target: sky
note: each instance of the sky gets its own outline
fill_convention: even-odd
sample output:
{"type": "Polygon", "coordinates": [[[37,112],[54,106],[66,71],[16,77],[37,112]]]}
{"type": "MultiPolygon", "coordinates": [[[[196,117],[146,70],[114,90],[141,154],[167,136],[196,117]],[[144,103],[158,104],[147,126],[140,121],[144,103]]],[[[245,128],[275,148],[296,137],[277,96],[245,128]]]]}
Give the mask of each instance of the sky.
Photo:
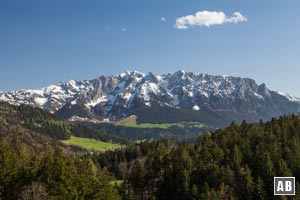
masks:
{"type": "Polygon", "coordinates": [[[135,70],[160,74],[182,70],[203,73],[247,77],[256,80],[258,84],[265,83],[272,90],[285,92],[300,97],[300,0],[294,0],[187,0],[13,0],[0,0],[0,90],[5,91],[26,88],[40,88],[60,81],[93,79],[101,75],[116,75],[128,70],[135,70]]]}

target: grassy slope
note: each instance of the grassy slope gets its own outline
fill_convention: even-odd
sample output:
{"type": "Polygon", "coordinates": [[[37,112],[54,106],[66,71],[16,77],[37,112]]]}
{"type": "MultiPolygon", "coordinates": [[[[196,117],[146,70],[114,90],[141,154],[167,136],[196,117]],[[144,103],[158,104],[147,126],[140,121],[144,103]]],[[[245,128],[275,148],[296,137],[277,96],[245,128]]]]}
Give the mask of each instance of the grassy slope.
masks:
{"type": "Polygon", "coordinates": [[[92,149],[100,151],[105,151],[109,149],[117,149],[121,147],[120,145],[111,143],[103,142],[93,139],[77,137],[73,136],[72,135],[70,140],[61,140],[61,142],[62,142],[69,145],[76,145],[87,149],[90,150],[92,149]]]}
{"type": "Polygon", "coordinates": [[[137,116],[133,115],[131,116],[130,116],[121,120],[117,121],[115,124],[115,125],[126,126],[132,126],[137,125],[137,116]]]}
{"type": "Polygon", "coordinates": [[[114,180],[116,181],[111,181],[110,183],[111,185],[120,186],[124,183],[124,180],[114,180]]]}
{"type": "Polygon", "coordinates": [[[205,125],[204,124],[197,122],[189,122],[171,123],[165,123],[161,124],[145,123],[137,124],[136,119],[138,118],[135,116],[130,116],[115,123],[115,125],[131,127],[142,128],[158,128],[167,129],[171,127],[172,126],[177,126],[183,128],[184,128],[184,125],[188,125],[190,127],[194,127],[201,128],[205,125]]]}

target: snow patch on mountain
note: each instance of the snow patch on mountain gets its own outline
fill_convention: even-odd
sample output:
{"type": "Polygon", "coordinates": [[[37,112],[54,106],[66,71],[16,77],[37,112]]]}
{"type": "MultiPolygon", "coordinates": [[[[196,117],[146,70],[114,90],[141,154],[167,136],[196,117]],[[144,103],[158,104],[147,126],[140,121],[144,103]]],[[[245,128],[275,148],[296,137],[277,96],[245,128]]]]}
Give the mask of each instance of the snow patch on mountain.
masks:
{"type": "Polygon", "coordinates": [[[200,107],[196,105],[194,105],[192,109],[197,111],[200,110],[200,107]]]}
{"type": "Polygon", "coordinates": [[[286,97],[289,101],[296,102],[300,102],[300,98],[293,96],[289,94],[282,92],[278,91],[276,92],[282,96],[286,97]]]}
{"type": "Polygon", "coordinates": [[[36,97],[35,100],[36,103],[41,107],[45,105],[47,103],[48,99],[43,97],[36,97]]]}
{"type": "MultiPolygon", "coordinates": [[[[129,114],[131,109],[135,106],[135,102],[139,102],[147,107],[151,107],[155,103],[160,105],[193,110],[199,110],[206,106],[213,108],[223,105],[231,107],[235,106],[233,103],[256,99],[260,103],[252,108],[263,108],[263,101],[266,105],[271,103],[266,101],[271,98],[271,91],[263,84],[258,86],[253,79],[228,76],[222,76],[188,72],[181,70],[174,73],[170,73],[162,75],[156,75],[152,73],[143,73],[136,71],[127,71],[119,75],[111,76],[101,76],[93,80],[79,81],[73,80],[57,83],[44,88],[33,90],[33,89],[3,92],[0,92],[0,100],[15,104],[26,104],[40,107],[53,113],[59,110],[68,103],[72,105],[80,104],[85,106],[90,113],[102,111],[106,117],[113,117],[116,113],[121,116],[125,116],[129,114]]],[[[300,98],[295,97],[284,93],[277,92],[291,102],[300,102],[300,98]]]]}
{"type": "Polygon", "coordinates": [[[264,100],[264,97],[262,95],[258,94],[255,92],[254,91],[254,95],[259,98],[259,99],[264,100]]]}

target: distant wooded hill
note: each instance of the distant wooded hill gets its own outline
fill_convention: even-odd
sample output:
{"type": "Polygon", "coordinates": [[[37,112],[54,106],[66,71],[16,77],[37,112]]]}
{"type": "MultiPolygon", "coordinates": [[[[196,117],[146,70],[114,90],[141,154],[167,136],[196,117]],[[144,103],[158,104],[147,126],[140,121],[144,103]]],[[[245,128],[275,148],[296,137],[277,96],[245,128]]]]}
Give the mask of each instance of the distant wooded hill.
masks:
{"type": "Polygon", "coordinates": [[[26,132],[35,132],[41,135],[49,137],[56,140],[65,140],[70,139],[71,135],[82,137],[92,138],[106,142],[109,142],[123,144],[129,144],[128,140],[114,136],[106,134],[102,132],[93,130],[85,126],[63,121],[59,119],[53,115],[41,109],[26,105],[14,106],[4,102],[0,102],[0,122],[1,126],[0,128],[2,136],[10,135],[13,129],[22,129],[26,132]]]}
{"type": "Polygon", "coordinates": [[[261,121],[256,124],[248,124],[244,121],[239,125],[233,123],[225,129],[221,129],[198,138],[196,144],[191,144],[184,142],[179,144],[174,141],[166,140],[151,142],[143,142],[129,147],[122,151],[107,152],[98,156],[98,160],[103,168],[107,168],[119,179],[125,180],[120,193],[130,199],[128,194],[132,194],[135,199],[156,199],[193,200],[197,199],[204,200],[232,199],[249,200],[268,200],[281,199],[274,196],[273,178],[277,176],[290,177],[296,177],[296,195],[285,199],[300,199],[300,116],[292,115],[278,118],[265,123],[261,121]]]}

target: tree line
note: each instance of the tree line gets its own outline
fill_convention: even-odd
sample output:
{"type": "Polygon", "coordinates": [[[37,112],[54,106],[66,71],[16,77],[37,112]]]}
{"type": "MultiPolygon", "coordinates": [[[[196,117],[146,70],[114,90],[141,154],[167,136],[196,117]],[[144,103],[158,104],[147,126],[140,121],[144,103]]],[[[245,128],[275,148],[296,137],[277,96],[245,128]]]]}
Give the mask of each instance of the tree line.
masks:
{"type": "Polygon", "coordinates": [[[265,123],[249,124],[244,121],[239,125],[234,123],[224,129],[219,129],[213,133],[207,132],[203,137],[199,137],[194,145],[186,142],[177,143],[169,140],[141,143],[119,151],[109,152],[98,156],[98,161],[103,169],[108,169],[119,179],[125,180],[120,190],[123,199],[241,199],[245,200],[274,199],[300,199],[300,117],[295,115],[291,115],[278,118],[265,123]],[[280,197],[273,195],[273,176],[291,176],[296,177],[296,196],[280,197]]]}
{"type": "Polygon", "coordinates": [[[107,134],[101,131],[97,131],[87,127],[83,125],[75,124],[65,121],[60,120],[55,116],[39,108],[35,108],[31,106],[26,105],[14,106],[4,102],[0,102],[0,121],[6,124],[19,124],[25,128],[45,135],[58,140],[66,140],[70,139],[70,136],[73,135],[80,137],[92,138],[106,142],[122,144],[127,145],[131,143],[127,140],[113,135],[107,134]]]}
{"type": "Polygon", "coordinates": [[[68,122],[61,122],[45,112],[25,106],[18,107],[0,103],[0,199],[129,199],[187,199],[247,199],[251,200],[268,199],[300,199],[300,117],[296,115],[283,116],[267,122],[260,121],[259,123],[249,124],[244,121],[240,124],[232,123],[226,128],[206,133],[200,137],[192,144],[186,141],[164,140],[134,144],[120,150],[110,151],[100,154],[91,154],[79,149],[69,149],[57,141],[57,137],[51,135],[53,131],[45,131],[48,124],[60,127],[71,132],[77,130],[80,135],[85,128],[74,126],[69,127],[68,122]],[[282,197],[273,195],[273,176],[291,176],[296,177],[296,196],[282,197]],[[122,180],[121,184],[115,185],[115,179],[122,180]]]}
{"type": "Polygon", "coordinates": [[[46,150],[42,152],[31,149],[23,145],[17,137],[12,141],[2,138],[0,141],[0,199],[6,200],[23,199],[34,199],[41,200],[54,199],[58,200],[73,199],[121,199],[114,186],[110,183],[113,179],[104,171],[99,169],[94,163],[89,156],[74,157],[67,155],[59,148],[53,148],[48,146],[46,150]]]}

